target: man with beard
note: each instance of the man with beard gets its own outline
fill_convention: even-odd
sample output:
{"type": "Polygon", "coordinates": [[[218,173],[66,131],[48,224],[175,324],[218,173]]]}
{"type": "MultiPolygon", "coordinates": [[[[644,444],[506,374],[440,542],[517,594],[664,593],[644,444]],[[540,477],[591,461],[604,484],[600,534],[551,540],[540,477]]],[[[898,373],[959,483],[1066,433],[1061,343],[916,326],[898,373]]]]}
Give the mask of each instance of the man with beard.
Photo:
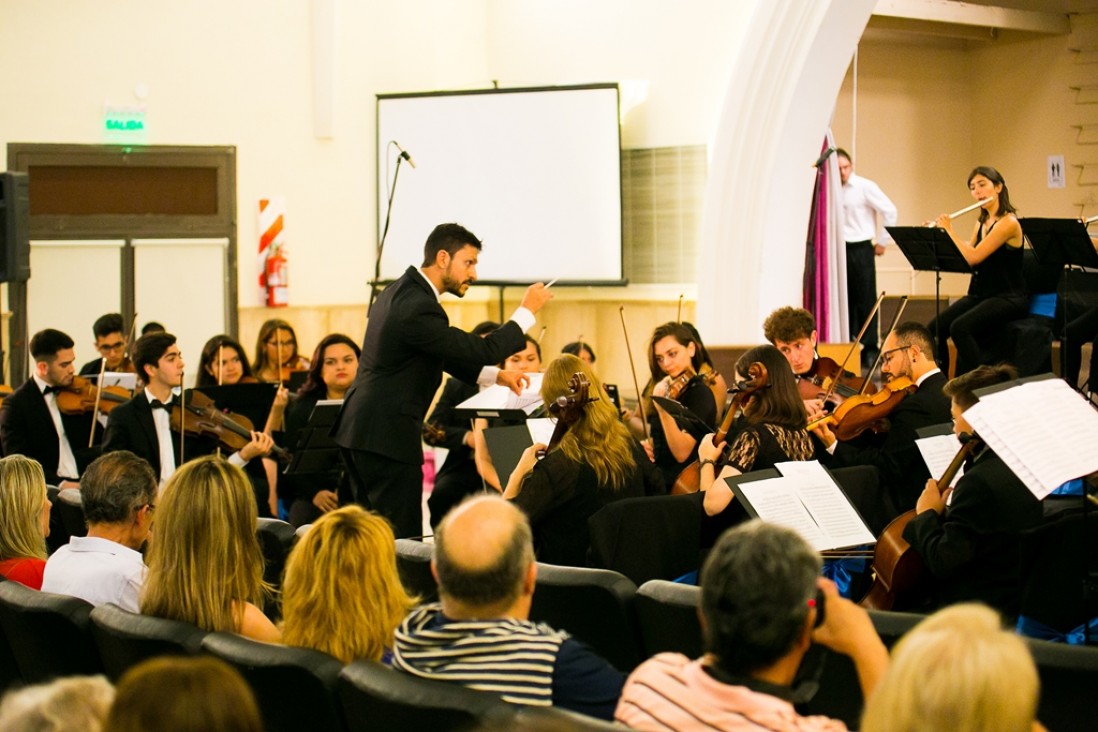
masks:
{"type": "Polygon", "coordinates": [[[443,371],[470,383],[506,385],[518,393],[528,380],[522,373],[504,372],[494,366],[525,346],[523,333],[535,324],[534,314],[552,297],[547,287],[539,282],[530,286],[510,320],[485,339],[451,326],[438,298],[446,291],[461,298],[475,279],[481,241],[459,224],[441,224],[432,231],[425,244],[423,265],[418,269],[411,267],[379,296],[370,312],[358,371],[332,432],[343,452],[356,502],[385,516],[392,524],[397,538],[422,534],[422,465],[421,426],[431,401],[440,384],[443,371]]]}

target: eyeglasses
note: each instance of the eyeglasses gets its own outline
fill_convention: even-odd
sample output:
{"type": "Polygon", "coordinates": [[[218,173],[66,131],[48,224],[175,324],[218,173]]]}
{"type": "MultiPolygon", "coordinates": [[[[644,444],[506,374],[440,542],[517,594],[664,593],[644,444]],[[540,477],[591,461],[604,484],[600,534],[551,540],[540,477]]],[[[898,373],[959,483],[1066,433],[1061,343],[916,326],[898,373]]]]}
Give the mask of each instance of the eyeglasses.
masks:
{"type": "Polygon", "coordinates": [[[910,346],[901,346],[881,353],[881,363],[883,367],[890,364],[894,353],[910,348],[910,346]]]}
{"type": "Polygon", "coordinates": [[[105,353],[124,350],[126,342],[120,341],[112,344],[99,344],[96,349],[103,353],[105,353]]]}
{"type": "Polygon", "coordinates": [[[266,341],[266,345],[272,347],[279,347],[280,345],[284,348],[288,347],[293,348],[297,345],[295,340],[283,340],[281,341],[273,340],[266,341]]]}

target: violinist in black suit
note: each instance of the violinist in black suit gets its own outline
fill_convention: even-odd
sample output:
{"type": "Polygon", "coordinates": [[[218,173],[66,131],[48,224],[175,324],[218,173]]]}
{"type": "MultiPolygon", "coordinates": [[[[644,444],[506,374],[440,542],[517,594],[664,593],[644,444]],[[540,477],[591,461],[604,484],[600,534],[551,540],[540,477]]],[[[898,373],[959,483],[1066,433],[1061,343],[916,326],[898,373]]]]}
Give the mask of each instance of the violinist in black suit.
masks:
{"type": "Polygon", "coordinates": [[[890,428],[882,435],[867,434],[848,442],[839,442],[828,427],[822,426],[813,431],[831,455],[822,459],[828,467],[843,467],[869,464],[878,468],[881,484],[886,488],[890,505],[885,510],[889,518],[913,508],[930,475],[915,442],[918,429],[945,423],[950,420],[950,399],[942,393],[947,380],[934,361],[933,337],[925,327],[915,322],[906,322],[897,326],[883,343],[881,372],[889,385],[896,385],[896,379],[905,378],[917,385],[917,390],[903,398],[889,415],[890,428]]]}
{"type": "Polygon", "coordinates": [[[428,407],[441,382],[443,370],[469,383],[505,385],[518,392],[528,380],[523,374],[504,372],[493,366],[525,346],[523,333],[534,325],[534,315],[552,295],[541,282],[530,286],[510,320],[485,339],[451,326],[438,298],[445,292],[461,297],[476,278],[476,266],[482,242],[459,224],[441,224],[432,231],[425,244],[422,268],[411,267],[381,294],[370,312],[358,371],[332,433],[343,450],[356,500],[392,521],[397,538],[422,534],[422,462],[421,429],[428,407]]]}
{"type": "MultiPolygon", "coordinates": [[[[179,433],[169,427],[171,408],[179,398],[173,390],[181,385],[185,365],[174,335],[160,332],[143,336],[135,342],[133,356],[134,364],[147,386],[129,401],[111,410],[103,443],[103,453],[118,450],[128,450],[147,460],[163,485],[180,464],[179,433]]],[[[251,441],[227,459],[242,468],[252,459],[268,454],[274,443],[270,436],[261,432],[253,432],[251,441]]],[[[216,441],[208,437],[185,435],[183,447],[185,460],[213,453],[217,447],[216,441]]]]}
{"type": "Polygon", "coordinates": [[[84,468],[99,455],[98,447],[88,448],[89,435],[94,425],[98,427],[91,414],[63,415],[57,407],[57,392],[72,384],[74,376],[74,342],[69,336],[59,330],[47,329],[33,335],[29,347],[36,366],[31,378],[5,399],[0,407],[0,440],[5,455],[21,454],[34,459],[42,465],[47,484],[74,487],[84,468]]]}

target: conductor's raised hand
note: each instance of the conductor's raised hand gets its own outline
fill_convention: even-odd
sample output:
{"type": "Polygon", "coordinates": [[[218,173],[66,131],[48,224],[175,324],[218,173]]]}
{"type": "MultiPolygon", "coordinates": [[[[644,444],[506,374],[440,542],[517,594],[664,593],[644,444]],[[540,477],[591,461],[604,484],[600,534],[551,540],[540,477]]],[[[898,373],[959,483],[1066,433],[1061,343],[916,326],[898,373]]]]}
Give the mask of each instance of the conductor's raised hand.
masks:
{"type": "Polygon", "coordinates": [[[521,306],[536,314],[553,296],[551,290],[543,283],[538,282],[529,286],[522,299],[521,306]]]}
{"type": "Polygon", "coordinates": [[[529,377],[525,373],[520,372],[500,370],[497,375],[496,380],[497,385],[505,386],[517,395],[521,395],[524,388],[530,385],[529,377]]]}

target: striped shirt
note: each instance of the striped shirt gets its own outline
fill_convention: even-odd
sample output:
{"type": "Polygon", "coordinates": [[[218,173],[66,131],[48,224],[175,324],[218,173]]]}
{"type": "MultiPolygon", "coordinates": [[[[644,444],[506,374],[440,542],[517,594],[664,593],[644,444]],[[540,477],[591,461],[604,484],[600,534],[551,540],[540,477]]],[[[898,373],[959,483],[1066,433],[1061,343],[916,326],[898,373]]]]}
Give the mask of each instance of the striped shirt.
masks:
{"type": "Polygon", "coordinates": [[[818,716],[800,717],[788,701],[741,686],[722,683],[703,670],[701,659],[692,661],[681,654],[662,653],[640,665],[627,680],[614,717],[634,729],[647,730],[738,732],[841,732],[847,729],[841,722],[818,716]]]}

